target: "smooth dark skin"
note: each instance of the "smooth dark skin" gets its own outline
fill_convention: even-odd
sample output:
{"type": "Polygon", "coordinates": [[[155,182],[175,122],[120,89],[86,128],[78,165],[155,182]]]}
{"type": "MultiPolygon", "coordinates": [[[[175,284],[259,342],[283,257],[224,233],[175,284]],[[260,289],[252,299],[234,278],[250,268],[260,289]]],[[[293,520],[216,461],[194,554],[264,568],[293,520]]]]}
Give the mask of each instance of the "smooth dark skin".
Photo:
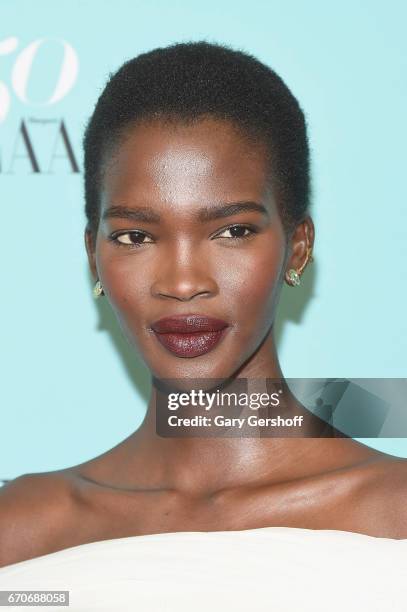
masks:
{"type": "MultiPolygon", "coordinates": [[[[130,341],[135,344],[155,378],[224,378],[232,376],[263,379],[283,377],[273,337],[273,323],[285,273],[292,267],[298,269],[307,264],[307,249],[314,244],[314,226],[308,216],[287,241],[277,208],[278,194],[269,183],[264,150],[245,139],[230,124],[207,118],[191,126],[155,122],[133,127],[106,168],[101,206],[102,214],[115,204],[134,209],[143,205],[162,216],[160,224],[115,217],[100,222],[95,244],[89,232],[84,235],[92,274],[103,282],[104,292],[130,341]],[[148,330],[151,323],[159,318],[178,313],[201,313],[227,320],[232,328],[221,344],[208,354],[193,358],[178,358],[167,351],[148,330]],[[264,203],[269,216],[250,211],[203,223],[193,217],[198,208],[243,201],[264,203]],[[117,247],[106,237],[115,230],[139,230],[148,234],[140,248],[117,247]],[[257,226],[258,232],[246,240],[235,241],[226,228],[236,224],[257,226]]],[[[382,453],[347,438],[160,438],[155,431],[155,389],[153,385],[146,417],[140,428],[114,448],[90,461],[56,472],[23,475],[0,489],[0,567],[87,542],[160,532],[238,530],[275,526],[352,531],[378,537],[407,538],[406,501],[406,460],[382,453]]]]}

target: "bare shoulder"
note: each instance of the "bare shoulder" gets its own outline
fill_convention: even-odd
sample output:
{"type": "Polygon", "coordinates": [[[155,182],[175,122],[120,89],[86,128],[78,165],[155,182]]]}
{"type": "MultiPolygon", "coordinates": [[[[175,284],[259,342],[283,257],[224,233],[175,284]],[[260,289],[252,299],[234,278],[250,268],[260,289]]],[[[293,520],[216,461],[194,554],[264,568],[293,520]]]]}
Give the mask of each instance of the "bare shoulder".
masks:
{"type": "Polygon", "coordinates": [[[31,473],[22,475],[10,481],[0,488],[0,567],[46,554],[58,550],[66,534],[67,518],[72,517],[75,506],[74,486],[68,473],[62,472],[31,473]]]}
{"type": "Polygon", "coordinates": [[[360,516],[363,524],[368,525],[374,536],[398,539],[407,539],[407,459],[383,454],[382,458],[372,464],[368,470],[359,490],[356,502],[359,507],[360,516]]]}

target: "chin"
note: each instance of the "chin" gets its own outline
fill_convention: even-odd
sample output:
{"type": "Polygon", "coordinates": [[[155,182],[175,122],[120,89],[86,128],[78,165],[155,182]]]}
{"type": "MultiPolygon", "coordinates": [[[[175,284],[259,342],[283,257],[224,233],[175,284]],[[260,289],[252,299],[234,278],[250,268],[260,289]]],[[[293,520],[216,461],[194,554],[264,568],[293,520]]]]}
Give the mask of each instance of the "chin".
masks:
{"type": "Polygon", "coordinates": [[[156,360],[152,361],[150,353],[150,359],[146,363],[152,374],[153,378],[164,383],[166,381],[182,390],[197,388],[208,390],[225,382],[225,380],[231,379],[239,368],[239,363],[233,363],[228,355],[219,353],[216,357],[212,352],[193,358],[180,358],[169,355],[168,358],[161,358],[159,365],[156,360]]]}

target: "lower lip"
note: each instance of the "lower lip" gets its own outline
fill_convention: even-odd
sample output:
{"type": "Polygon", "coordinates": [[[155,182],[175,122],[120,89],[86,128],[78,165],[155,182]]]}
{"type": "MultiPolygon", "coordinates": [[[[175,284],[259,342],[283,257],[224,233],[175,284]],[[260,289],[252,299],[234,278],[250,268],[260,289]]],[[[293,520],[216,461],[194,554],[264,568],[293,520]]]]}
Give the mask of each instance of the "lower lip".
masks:
{"type": "Polygon", "coordinates": [[[160,333],[154,332],[159,342],[172,353],[180,357],[196,357],[207,353],[217,346],[227,331],[228,327],[226,327],[221,330],[215,331],[188,333],[160,333]]]}

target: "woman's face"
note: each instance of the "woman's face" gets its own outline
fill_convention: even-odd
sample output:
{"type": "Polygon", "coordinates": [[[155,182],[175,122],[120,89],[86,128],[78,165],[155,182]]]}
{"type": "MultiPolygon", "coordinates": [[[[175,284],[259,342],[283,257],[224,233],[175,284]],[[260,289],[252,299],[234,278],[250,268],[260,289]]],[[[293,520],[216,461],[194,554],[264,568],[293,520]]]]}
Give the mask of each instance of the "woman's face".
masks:
{"type": "Polygon", "coordinates": [[[191,125],[163,123],[158,120],[133,127],[119,145],[106,165],[101,194],[101,216],[95,246],[87,239],[87,247],[93,272],[102,282],[105,294],[116,314],[127,337],[136,347],[154,376],[158,378],[228,378],[244,365],[238,376],[249,376],[259,371],[259,363],[264,362],[263,350],[271,350],[263,341],[269,337],[284,273],[287,248],[285,236],[262,147],[249,142],[228,123],[213,119],[203,119],[191,125]],[[197,314],[224,320],[227,324],[217,344],[202,354],[181,356],[164,345],[150,326],[163,317],[197,314]],[[229,209],[229,216],[210,215],[227,205],[249,203],[246,210],[229,209]]]}

